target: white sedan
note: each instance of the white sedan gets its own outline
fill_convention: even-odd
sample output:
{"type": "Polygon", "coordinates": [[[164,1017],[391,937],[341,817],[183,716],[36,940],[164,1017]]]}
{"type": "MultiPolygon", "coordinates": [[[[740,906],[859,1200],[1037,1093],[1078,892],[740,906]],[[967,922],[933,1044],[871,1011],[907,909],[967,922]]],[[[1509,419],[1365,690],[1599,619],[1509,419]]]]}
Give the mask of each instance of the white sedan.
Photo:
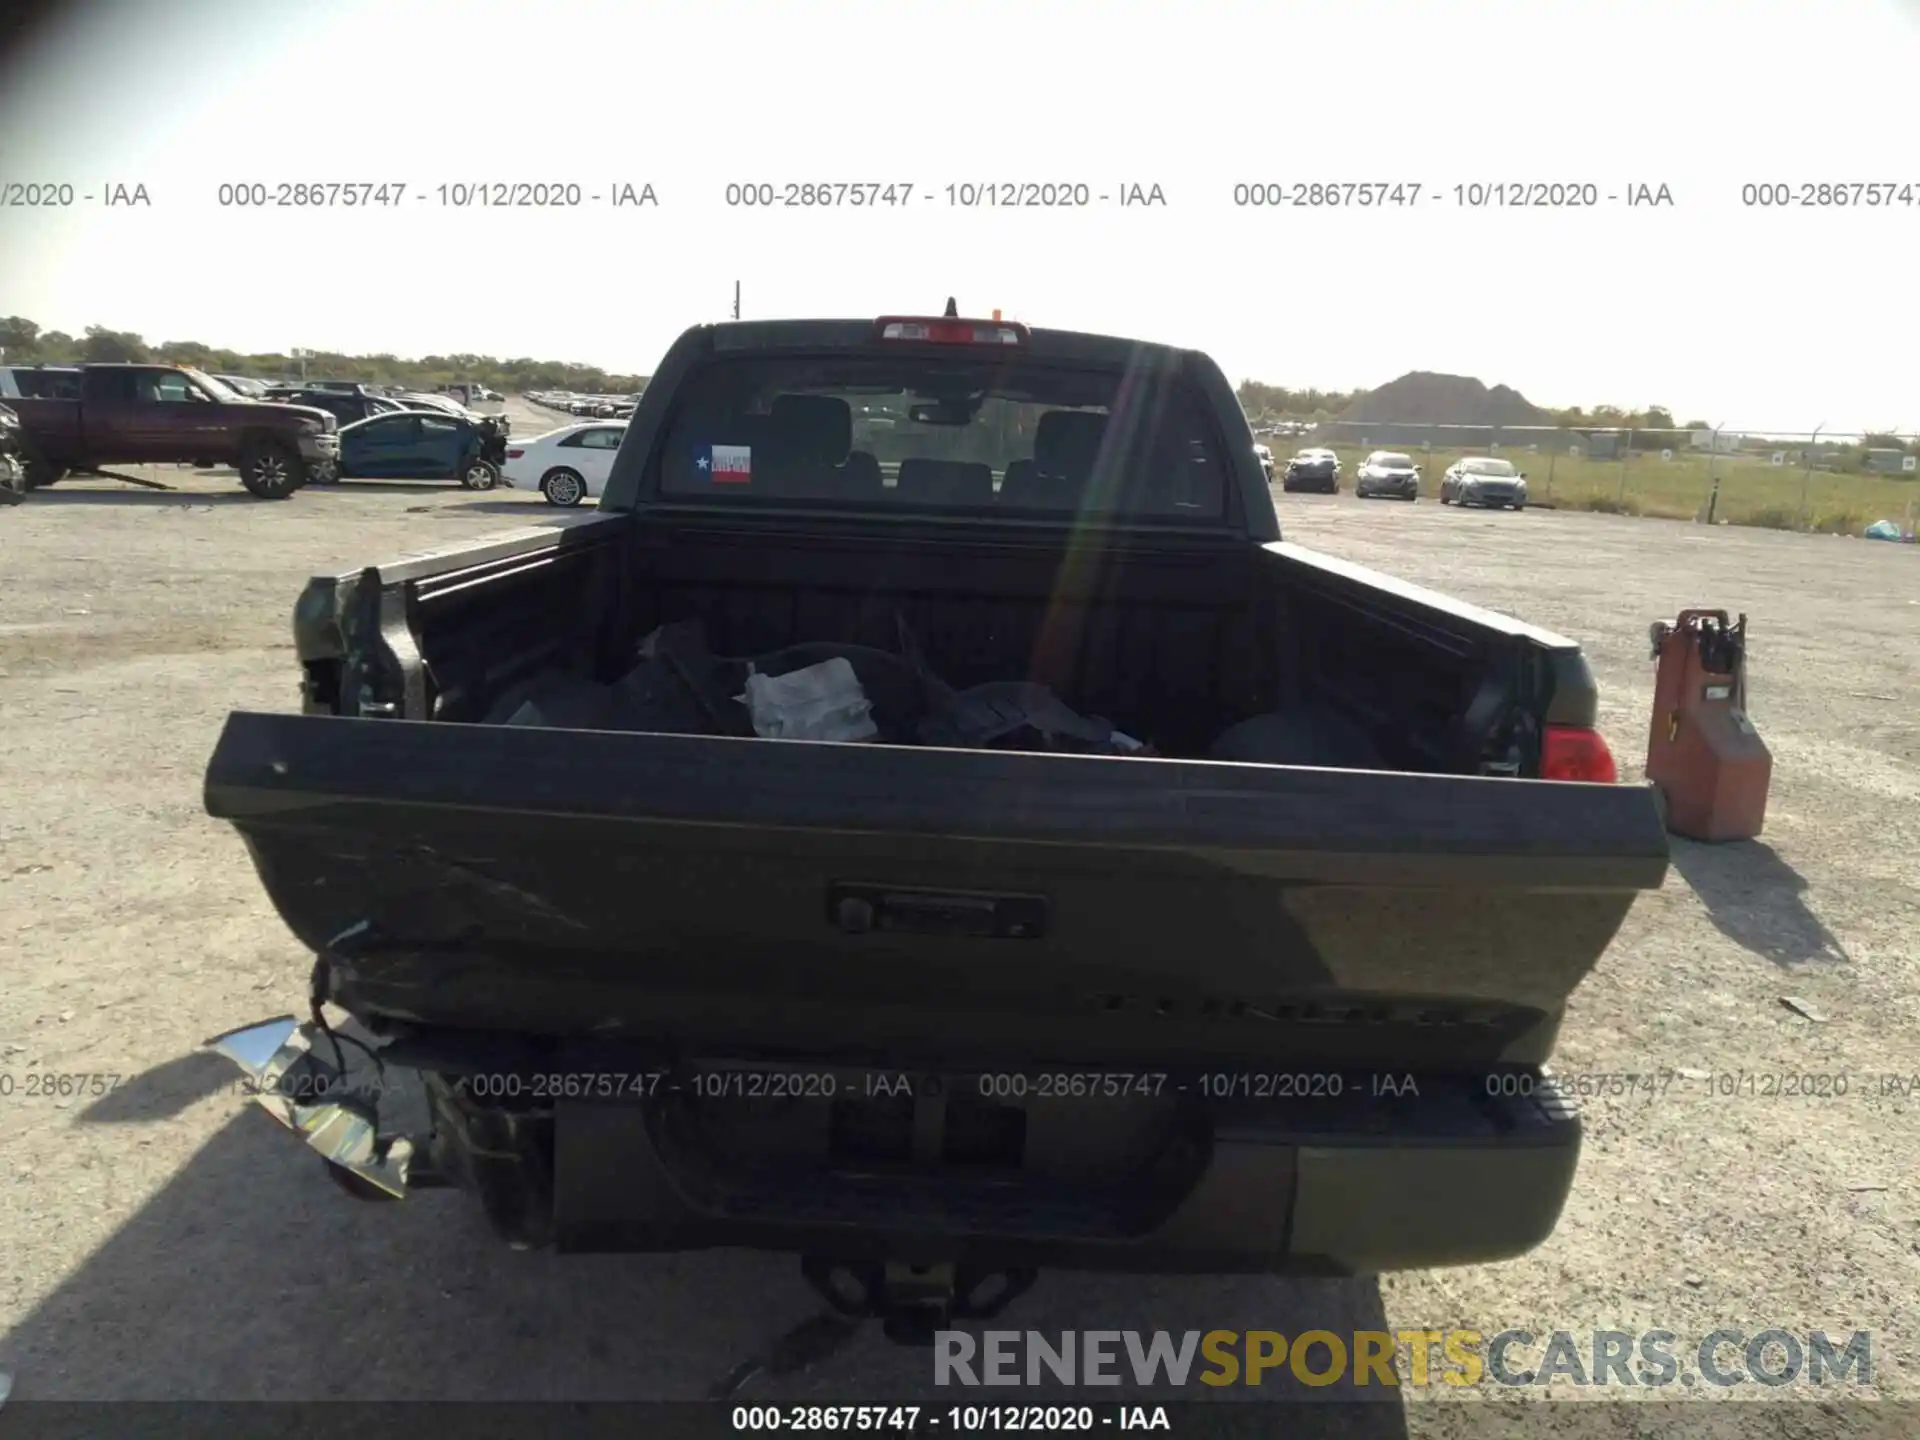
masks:
{"type": "Polygon", "coordinates": [[[613,461],[626,433],[626,424],[618,422],[599,422],[570,425],[509,445],[502,474],[514,488],[537,489],[551,505],[565,507],[578,505],[583,499],[598,498],[605,487],[613,461]]]}

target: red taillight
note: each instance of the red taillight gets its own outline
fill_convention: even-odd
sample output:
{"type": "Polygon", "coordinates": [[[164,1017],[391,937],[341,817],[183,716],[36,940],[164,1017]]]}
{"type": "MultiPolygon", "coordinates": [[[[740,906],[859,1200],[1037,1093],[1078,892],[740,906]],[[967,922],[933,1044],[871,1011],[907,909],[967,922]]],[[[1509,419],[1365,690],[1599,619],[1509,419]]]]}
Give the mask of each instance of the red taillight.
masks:
{"type": "Polygon", "coordinates": [[[524,458],[525,450],[517,448],[511,448],[506,451],[507,458],[512,459],[524,458]]]}
{"type": "Polygon", "coordinates": [[[999,346],[1021,346],[1028,343],[1029,335],[1025,326],[1010,322],[943,318],[887,316],[875,321],[878,339],[891,342],[999,346]]]}
{"type": "Polygon", "coordinates": [[[1542,748],[1540,773],[1542,779],[1551,780],[1610,784],[1618,781],[1617,765],[1605,741],[1595,730],[1579,727],[1548,725],[1545,731],[1542,748]]]}

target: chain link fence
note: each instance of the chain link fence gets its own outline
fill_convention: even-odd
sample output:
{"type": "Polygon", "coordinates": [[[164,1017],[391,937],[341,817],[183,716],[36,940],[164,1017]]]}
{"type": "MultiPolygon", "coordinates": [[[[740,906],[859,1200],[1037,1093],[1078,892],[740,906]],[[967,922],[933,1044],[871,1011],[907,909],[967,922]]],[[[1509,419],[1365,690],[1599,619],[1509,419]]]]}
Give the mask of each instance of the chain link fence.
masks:
{"type": "Polygon", "coordinates": [[[1410,454],[1421,467],[1423,495],[1435,495],[1444,472],[1463,456],[1491,456],[1507,460],[1527,477],[1530,505],[1856,535],[1877,521],[1891,521],[1910,536],[1920,524],[1920,435],[1826,430],[1800,433],[1748,430],[1664,430],[1398,423],[1339,420],[1315,422],[1255,420],[1257,437],[1274,449],[1278,468],[1298,448],[1334,449],[1348,478],[1375,449],[1410,454]]]}

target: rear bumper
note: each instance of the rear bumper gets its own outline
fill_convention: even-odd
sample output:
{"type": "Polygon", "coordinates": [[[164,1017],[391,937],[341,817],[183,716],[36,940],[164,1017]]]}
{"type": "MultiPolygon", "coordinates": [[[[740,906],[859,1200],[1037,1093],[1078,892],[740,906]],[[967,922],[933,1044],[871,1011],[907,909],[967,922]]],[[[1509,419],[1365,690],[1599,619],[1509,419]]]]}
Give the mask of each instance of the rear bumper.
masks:
{"type": "MultiPolygon", "coordinates": [[[[1343,1275],[1499,1261],[1528,1252],[1552,1234],[1577,1168],[1581,1126],[1572,1111],[1523,1102],[1499,1113],[1453,1114],[1429,1092],[1430,1115],[1401,1114],[1389,1131],[1357,1114],[1344,1123],[1283,1113],[1270,1101],[1221,1110],[1183,1140],[1194,1148],[1190,1172],[1176,1159],[1108,1179],[1098,1200],[1065,1184],[1006,1194],[971,1176],[772,1183],[735,1188],[687,1162],[634,1107],[583,1102],[559,1107],[554,1130],[554,1243],[562,1252],[601,1253],[741,1246],[869,1263],[900,1255],[970,1266],[1059,1268],[1138,1273],[1343,1275]]],[[[1097,1110],[1074,1121],[1079,1144],[1103,1128],[1097,1110]]],[[[1132,1131],[1125,1118],[1108,1117],[1120,1132],[1132,1131]]]]}
{"type": "MultiPolygon", "coordinates": [[[[432,1134],[415,1139],[383,1138],[378,1095],[357,1093],[327,1066],[316,1032],[286,1019],[210,1041],[260,1085],[260,1106],[360,1187],[401,1199],[416,1188],[451,1184],[472,1190],[509,1243],[573,1253],[662,1252],[738,1246],[868,1266],[894,1261],[993,1269],[1050,1267],[1144,1273],[1362,1274],[1502,1260],[1530,1251],[1554,1230],[1575,1174],[1581,1133],[1577,1114],[1533,1069],[1474,1078],[1371,1074],[1255,1077],[1243,1071],[1127,1075],[1119,1092],[1062,1094],[1067,1078],[1113,1083],[1111,1071],[913,1073],[789,1065],[675,1066],[652,1072],[630,1051],[572,1049],[565,1074],[505,1068],[428,1074],[432,1134]]],[[[387,1052],[424,1058],[425,1051],[403,1039],[387,1052]]]]}

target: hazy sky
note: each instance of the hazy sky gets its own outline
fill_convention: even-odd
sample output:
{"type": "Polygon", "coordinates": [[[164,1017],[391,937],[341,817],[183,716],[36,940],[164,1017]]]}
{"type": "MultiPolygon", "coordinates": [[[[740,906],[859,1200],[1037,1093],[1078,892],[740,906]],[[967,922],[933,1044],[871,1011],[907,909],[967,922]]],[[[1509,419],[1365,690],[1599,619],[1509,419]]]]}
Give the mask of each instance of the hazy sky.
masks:
{"type": "Polygon", "coordinates": [[[101,5],[0,75],[0,181],[146,185],[151,208],[0,209],[0,310],[77,333],[88,323],[244,348],[529,355],[645,372],[684,325],[725,316],[738,277],[750,317],[919,311],[958,295],[964,311],[1174,341],[1210,350],[1234,377],[1329,389],[1376,385],[1412,368],[1473,374],[1548,404],[1668,404],[1689,418],[1762,428],[1920,426],[1912,353],[1920,321],[1920,177],[1909,82],[1920,54],[1920,14],[1901,0],[1196,0],[1169,3],[653,0],[310,0],[301,4],[180,1],[101,5]],[[996,180],[1087,181],[1094,195],[1159,184],[1167,207],[1041,212],[949,208],[946,185],[996,180]],[[585,195],[651,182],[659,207],[503,210],[441,206],[437,186],[490,180],[577,182],[585,195]],[[904,209],[765,211],[727,206],[728,181],[911,181],[904,209]],[[1419,181],[1424,203],[1408,210],[1236,208],[1237,181],[1419,181]],[[399,208],[331,211],[221,208],[222,182],[404,181],[399,208]],[[1891,181],[1915,191],[1905,209],[1747,209],[1743,182],[1891,181]],[[1453,186],[1513,181],[1594,182],[1603,204],[1588,210],[1463,209],[1453,186]],[[1638,183],[1671,186],[1671,209],[1604,202],[1638,183]]]}

